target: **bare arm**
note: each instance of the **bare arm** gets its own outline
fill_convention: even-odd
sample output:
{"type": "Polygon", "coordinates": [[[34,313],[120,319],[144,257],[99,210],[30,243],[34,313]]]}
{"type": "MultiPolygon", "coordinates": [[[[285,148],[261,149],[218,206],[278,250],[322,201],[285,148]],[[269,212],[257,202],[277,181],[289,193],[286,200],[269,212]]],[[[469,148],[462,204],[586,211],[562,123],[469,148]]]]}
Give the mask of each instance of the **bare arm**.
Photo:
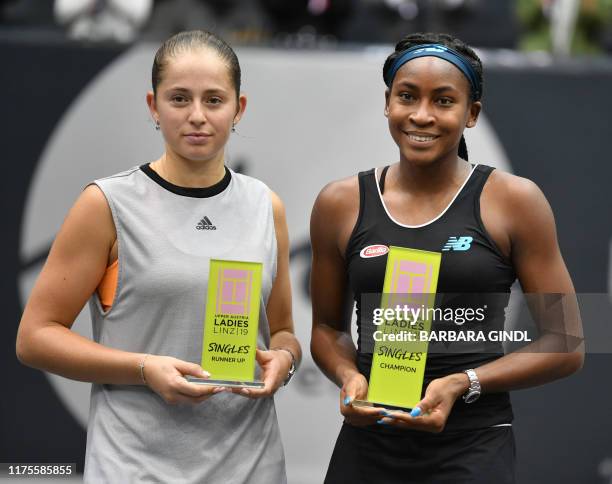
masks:
{"type": "MultiPolygon", "coordinates": [[[[497,220],[503,220],[506,225],[500,232],[506,234],[512,262],[523,290],[527,296],[536,298],[531,307],[534,318],[543,334],[536,341],[518,351],[509,354],[475,369],[483,392],[498,392],[530,387],[553,381],[567,376],[579,370],[584,362],[583,346],[564,352],[566,340],[564,335],[555,334],[549,330],[563,322],[551,321],[551,314],[544,310],[541,303],[548,294],[556,294],[564,297],[572,317],[567,320],[572,327],[564,326],[562,332],[582,338],[582,331],[572,282],[560,253],[552,211],[544,196],[537,186],[530,181],[502,173],[493,173],[497,176],[485,188],[496,194],[490,204],[498,206],[495,212],[497,220]]],[[[392,419],[385,419],[385,423],[392,423],[398,426],[436,432],[443,430],[452,405],[469,388],[469,381],[465,373],[455,373],[431,382],[422,401],[418,405],[422,412],[431,414],[417,418],[398,414],[392,419]]],[[[500,248],[505,246],[501,238],[500,248]]],[[[494,236],[499,226],[493,229],[494,236]]]]}
{"type": "Polygon", "coordinates": [[[140,379],[138,364],[144,355],[128,353],[103,346],[79,335],[70,329],[76,317],[96,288],[106,269],[108,256],[115,239],[115,230],[111,214],[103,194],[97,187],[91,186],[85,189],[69,213],[55,240],[47,260],[26,305],[19,328],[17,340],[17,355],[21,363],[77,380],[101,383],[137,384],[140,379]]]}
{"type": "Polygon", "coordinates": [[[294,324],[292,314],[292,302],[289,269],[289,241],[287,225],[284,207],[282,202],[278,196],[271,192],[277,243],[277,273],[267,305],[267,313],[269,321],[271,334],[271,349],[280,348],[287,348],[294,354],[298,364],[301,359],[301,347],[294,334],[294,324]]]}
{"type": "Polygon", "coordinates": [[[572,282],[560,252],[552,210],[539,188],[530,181],[504,174],[506,180],[501,180],[506,188],[502,190],[507,200],[506,206],[513,207],[508,214],[512,261],[523,290],[531,304],[532,314],[542,333],[538,340],[522,349],[478,368],[477,372],[484,392],[505,391],[539,385],[565,377],[577,371],[582,367],[584,359],[583,344],[564,353],[565,336],[550,333],[551,325],[564,325],[560,333],[571,334],[580,339],[583,335],[572,282]],[[551,314],[547,314],[540,302],[550,294],[558,294],[568,305],[565,321],[550,321],[551,314]]]}
{"type": "MultiPolygon", "coordinates": [[[[342,207],[342,200],[352,189],[345,182],[329,185],[320,193],[314,205],[311,217],[312,268],[311,277],[311,290],[313,318],[312,328],[311,351],[314,361],[328,378],[341,388],[351,376],[358,372],[356,365],[356,349],[352,339],[350,325],[353,306],[347,287],[345,262],[340,247],[342,235],[342,216],[347,207],[342,207]]],[[[357,215],[353,213],[353,220],[354,224],[357,215]]],[[[358,193],[352,197],[358,201],[358,193]]]]}
{"type": "Polygon", "coordinates": [[[341,388],[340,395],[340,410],[346,422],[356,425],[372,425],[379,417],[379,409],[354,407],[349,403],[355,399],[363,399],[367,397],[368,383],[364,375],[359,372],[356,363],[356,349],[351,336],[351,321],[353,302],[348,289],[345,261],[343,256],[351,233],[357,219],[359,207],[358,179],[354,178],[333,183],[324,188],[316,200],[311,217],[311,240],[313,253],[311,279],[311,292],[313,316],[311,346],[311,353],[315,362],[327,377],[341,388]]]}
{"type": "MultiPolygon", "coordinates": [[[[139,365],[144,360],[145,354],[122,351],[102,345],[81,336],[71,330],[73,322],[89,298],[95,291],[107,267],[109,253],[115,241],[116,235],[111,213],[106,200],[99,187],[89,186],[83,192],[69,213],[54,242],[47,260],[30,296],[22,317],[18,331],[16,349],[19,360],[24,364],[77,380],[108,384],[143,384],[139,365]]],[[[198,403],[214,390],[187,383],[181,375],[186,374],[202,376],[202,369],[197,365],[169,357],[152,355],[146,358],[146,382],[169,403],[187,402],[198,403]]]]}
{"type": "Polygon", "coordinates": [[[292,307],[291,288],[289,270],[289,241],[285,211],[282,201],[274,192],[270,192],[271,196],[277,244],[277,268],[276,275],[268,301],[266,309],[271,336],[270,345],[270,351],[257,351],[257,359],[263,370],[264,388],[260,390],[248,389],[237,390],[233,392],[256,398],[265,397],[274,393],[284,382],[289,372],[292,362],[292,355],[296,358],[296,367],[301,360],[301,347],[294,333],[294,326],[292,314],[292,307]]]}

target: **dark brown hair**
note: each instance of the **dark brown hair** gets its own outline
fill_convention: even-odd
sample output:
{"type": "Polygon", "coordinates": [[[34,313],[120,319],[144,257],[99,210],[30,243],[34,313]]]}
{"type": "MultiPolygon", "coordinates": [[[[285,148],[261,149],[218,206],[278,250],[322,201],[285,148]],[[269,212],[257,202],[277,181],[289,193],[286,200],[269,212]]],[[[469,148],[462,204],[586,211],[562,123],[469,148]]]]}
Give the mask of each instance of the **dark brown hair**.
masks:
{"type": "Polygon", "coordinates": [[[222,60],[226,62],[230,77],[232,83],[236,92],[236,97],[239,97],[241,82],[241,71],[238,59],[233,49],[222,39],[216,35],[210,32],[202,30],[187,31],[180,32],[167,39],[160,47],[156,53],[152,68],[152,86],[154,94],[157,95],[157,88],[162,79],[163,74],[169,57],[173,57],[182,52],[186,52],[200,48],[209,48],[215,51],[222,60]]]}

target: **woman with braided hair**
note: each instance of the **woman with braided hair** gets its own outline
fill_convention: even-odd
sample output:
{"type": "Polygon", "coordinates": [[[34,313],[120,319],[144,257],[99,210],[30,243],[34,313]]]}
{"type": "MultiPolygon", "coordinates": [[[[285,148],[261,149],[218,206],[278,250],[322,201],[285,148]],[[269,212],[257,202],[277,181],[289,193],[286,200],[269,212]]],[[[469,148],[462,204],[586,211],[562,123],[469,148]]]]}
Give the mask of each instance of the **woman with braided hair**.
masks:
{"type": "Polygon", "coordinates": [[[471,48],[447,34],[411,34],[399,42],[384,64],[385,110],[390,133],[399,149],[399,162],[328,184],[317,197],[311,217],[313,324],[311,350],[314,359],[323,372],[340,387],[340,410],[345,419],[327,471],[325,483],[514,483],[515,452],[509,391],[541,384],[570,375],[582,367],[584,355],[577,347],[564,353],[518,352],[507,354],[441,353],[427,355],[421,401],[409,412],[353,405],[354,400],[366,400],[373,357],[367,330],[373,319],[362,306],[362,294],[383,292],[387,251],[366,252],[371,246],[397,246],[441,253],[437,294],[468,293],[507,293],[517,277],[525,293],[571,294],[575,291],[558,246],[552,211],[540,189],[530,181],[483,165],[469,163],[463,130],[475,126],[482,108],[483,74],[481,61],[471,48]],[[354,302],[357,309],[358,345],[352,344],[350,319],[354,302]],[[452,238],[465,241],[459,250],[445,250],[452,238]]]}

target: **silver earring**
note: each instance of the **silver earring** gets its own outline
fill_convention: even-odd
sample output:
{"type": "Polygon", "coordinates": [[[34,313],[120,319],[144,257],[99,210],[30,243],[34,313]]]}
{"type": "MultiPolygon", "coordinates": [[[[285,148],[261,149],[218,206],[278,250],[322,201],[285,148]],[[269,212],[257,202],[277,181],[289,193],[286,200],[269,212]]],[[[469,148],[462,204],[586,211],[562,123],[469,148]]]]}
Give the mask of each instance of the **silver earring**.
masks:
{"type": "Polygon", "coordinates": [[[236,132],[235,123],[232,123],[232,125],[231,132],[234,133],[236,132]]]}
{"type": "Polygon", "coordinates": [[[155,123],[155,130],[159,131],[160,129],[160,124],[159,120],[156,120],[155,123]]]}

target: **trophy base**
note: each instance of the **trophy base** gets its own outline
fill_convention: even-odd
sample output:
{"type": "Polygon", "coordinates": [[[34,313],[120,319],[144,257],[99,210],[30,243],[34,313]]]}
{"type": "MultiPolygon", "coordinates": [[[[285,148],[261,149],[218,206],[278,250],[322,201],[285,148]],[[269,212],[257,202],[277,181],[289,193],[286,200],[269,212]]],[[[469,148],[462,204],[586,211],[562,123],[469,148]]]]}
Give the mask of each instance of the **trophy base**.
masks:
{"type": "Polygon", "coordinates": [[[188,382],[203,385],[232,388],[252,388],[261,389],[265,386],[263,381],[243,381],[233,380],[215,379],[211,379],[199,378],[191,376],[187,376],[186,379],[188,382]]]}
{"type": "Polygon", "coordinates": [[[373,402],[365,400],[360,400],[356,399],[356,400],[351,401],[351,405],[355,407],[367,407],[382,408],[392,410],[410,411],[413,409],[410,407],[403,407],[386,404],[377,402],[373,402]]]}

